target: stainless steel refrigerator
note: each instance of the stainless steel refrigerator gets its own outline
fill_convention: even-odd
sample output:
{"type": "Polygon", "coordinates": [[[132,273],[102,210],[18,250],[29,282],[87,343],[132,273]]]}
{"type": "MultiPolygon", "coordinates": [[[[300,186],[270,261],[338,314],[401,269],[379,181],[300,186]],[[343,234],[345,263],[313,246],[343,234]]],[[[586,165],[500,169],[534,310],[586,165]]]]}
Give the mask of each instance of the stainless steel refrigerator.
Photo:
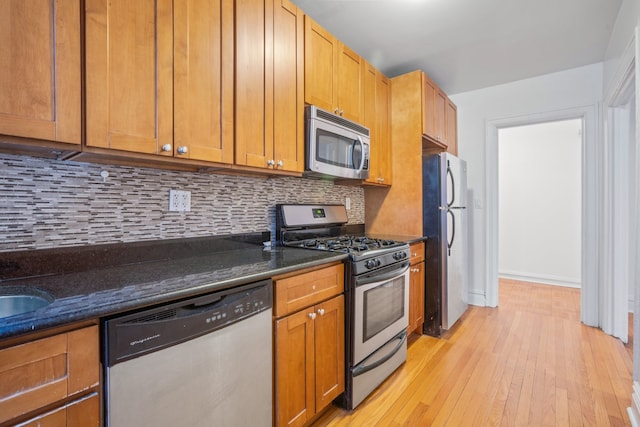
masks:
{"type": "Polygon", "coordinates": [[[424,334],[439,336],[454,325],[467,308],[468,295],[467,276],[467,177],[466,162],[448,153],[423,156],[423,233],[427,238],[425,253],[425,301],[424,334]]]}

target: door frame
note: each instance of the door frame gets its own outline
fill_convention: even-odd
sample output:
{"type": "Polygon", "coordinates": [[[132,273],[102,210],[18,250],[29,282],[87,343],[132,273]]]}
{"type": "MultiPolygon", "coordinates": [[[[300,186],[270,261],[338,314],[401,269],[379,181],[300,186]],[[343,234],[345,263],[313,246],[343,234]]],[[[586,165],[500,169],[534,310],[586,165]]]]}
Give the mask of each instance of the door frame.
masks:
{"type": "Polygon", "coordinates": [[[486,305],[492,307],[499,306],[498,285],[498,244],[499,221],[498,213],[499,207],[498,160],[498,129],[570,119],[582,119],[583,124],[581,161],[582,203],[581,209],[582,223],[581,264],[581,313],[583,323],[597,325],[598,279],[599,234],[597,225],[600,219],[599,204],[601,196],[601,169],[598,161],[599,151],[597,146],[598,112],[597,104],[579,107],[487,121],[486,128],[486,186],[487,190],[486,243],[487,268],[486,273],[486,305]]]}

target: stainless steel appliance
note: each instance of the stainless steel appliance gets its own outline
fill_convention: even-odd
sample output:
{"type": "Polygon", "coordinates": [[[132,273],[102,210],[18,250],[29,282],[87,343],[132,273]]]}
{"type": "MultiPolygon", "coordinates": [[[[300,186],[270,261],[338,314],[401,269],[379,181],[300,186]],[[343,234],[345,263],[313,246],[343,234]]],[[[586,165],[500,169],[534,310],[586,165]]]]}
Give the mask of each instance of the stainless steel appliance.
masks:
{"type": "Polygon", "coordinates": [[[368,179],[369,173],[370,133],[369,129],[359,124],[314,106],[306,106],[305,111],[306,154],[305,175],[335,178],[368,179]]]}
{"type": "Polygon", "coordinates": [[[272,282],[267,280],[118,317],[105,322],[106,344],[106,403],[106,425],[112,427],[168,426],[272,426],[272,282]]]}
{"type": "Polygon", "coordinates": [[[467,309],[467,211],[466,162],[448,153],[423,157],[423,225],[424,235],[428,237],[425,252],[425,310],[424,333],[434,336],[440,336],[443,330],[449,330],[467,309]]]}
{"type": "Polygon", "coordinates": [[[345,252],[350,256],[345,271],[345,332],[346,364],[345,392],[340,402],[346,409],[353,409],[406,360],[407,349],[406,334],[408,323],[409,281],[409,244],[368,236],[363,233],[348,234],[346,224],[348,220],[344,205],[277,205],[277,232],[279,241],[284,245],[317,250],[345,252]]]}

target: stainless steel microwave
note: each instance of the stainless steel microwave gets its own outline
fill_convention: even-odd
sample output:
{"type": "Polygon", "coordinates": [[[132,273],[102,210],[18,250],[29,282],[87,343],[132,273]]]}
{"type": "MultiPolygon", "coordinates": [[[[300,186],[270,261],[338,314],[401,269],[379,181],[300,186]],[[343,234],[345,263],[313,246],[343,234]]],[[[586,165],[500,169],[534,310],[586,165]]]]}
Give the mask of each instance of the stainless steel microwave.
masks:
{"type": "Polygon", "coordinates": [[[305,176],[312,176],[334,178],[365,179],[369,178],[370,133],[369,129],[359,124],[314,106],[305,106],[305,113],[306,151],[305,176]]]}

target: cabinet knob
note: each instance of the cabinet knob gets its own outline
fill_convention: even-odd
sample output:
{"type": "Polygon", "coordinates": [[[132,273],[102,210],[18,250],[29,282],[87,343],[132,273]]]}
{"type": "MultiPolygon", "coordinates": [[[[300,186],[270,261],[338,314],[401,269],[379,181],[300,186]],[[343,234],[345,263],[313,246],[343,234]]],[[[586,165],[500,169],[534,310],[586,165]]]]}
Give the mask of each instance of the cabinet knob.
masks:
{"type": "Polygon", "coordinates": [[[417,255],[417,253],[415,252],[411,255],[414,257],[418,256],[417,255]]]}
{"type": "Polygon", "coordinates": [[[341,111],[337,108],[335,108],[334,112],[335,114],[339,114],[339,111],[341,111]]]}
{"type": "Polygon", "coordinates": [[[313,313],[309,313],[308,315],[310,319],[315,320],[317,315],[316,314],[315,312],[311,312],[313,313]]]}
{"type": "Polygon", "coordinates": [[[339,112],[340,116],[343,116],[344,112],[344,110],[340,110],[340,114],[339,112]]]}
{"type": "Polygon", "coordinates": [[[168,152],[172,151],[172,145],[170,144],[164,144],[163,146],[162,144],[161,150],[164,152],[168,152]]]}
{"type": "Polygon", "coordinates": [[[385,179],[381,177],[377,178],[377,181],[382,183],[383,181],[384,183],[385,179]]]}
{"type": "Polygon", "coordinates": [[[279,160],[276,165],[278,167],[283,167],[284,163],[282,160],[279,160]]]}
{"type": "Polygon", "coordinates": [[[267,161],[267,165],[269,166],[273,166],[275,165],[275,161],[272,159],[271,159],[267,161]]]}
{"type": "Polygon", "coordinates": [[[188,147],[184,146],[180,146],[179,148],[178,146],[177,153],[180,154],[186,154],[188,151],[188,147]]]}
{"type": "Polygon", "coordinates": [[[323,316],[325,312],[325,310],[321,308],[317,310],[317,313],[321,316],[323,316]]]}

